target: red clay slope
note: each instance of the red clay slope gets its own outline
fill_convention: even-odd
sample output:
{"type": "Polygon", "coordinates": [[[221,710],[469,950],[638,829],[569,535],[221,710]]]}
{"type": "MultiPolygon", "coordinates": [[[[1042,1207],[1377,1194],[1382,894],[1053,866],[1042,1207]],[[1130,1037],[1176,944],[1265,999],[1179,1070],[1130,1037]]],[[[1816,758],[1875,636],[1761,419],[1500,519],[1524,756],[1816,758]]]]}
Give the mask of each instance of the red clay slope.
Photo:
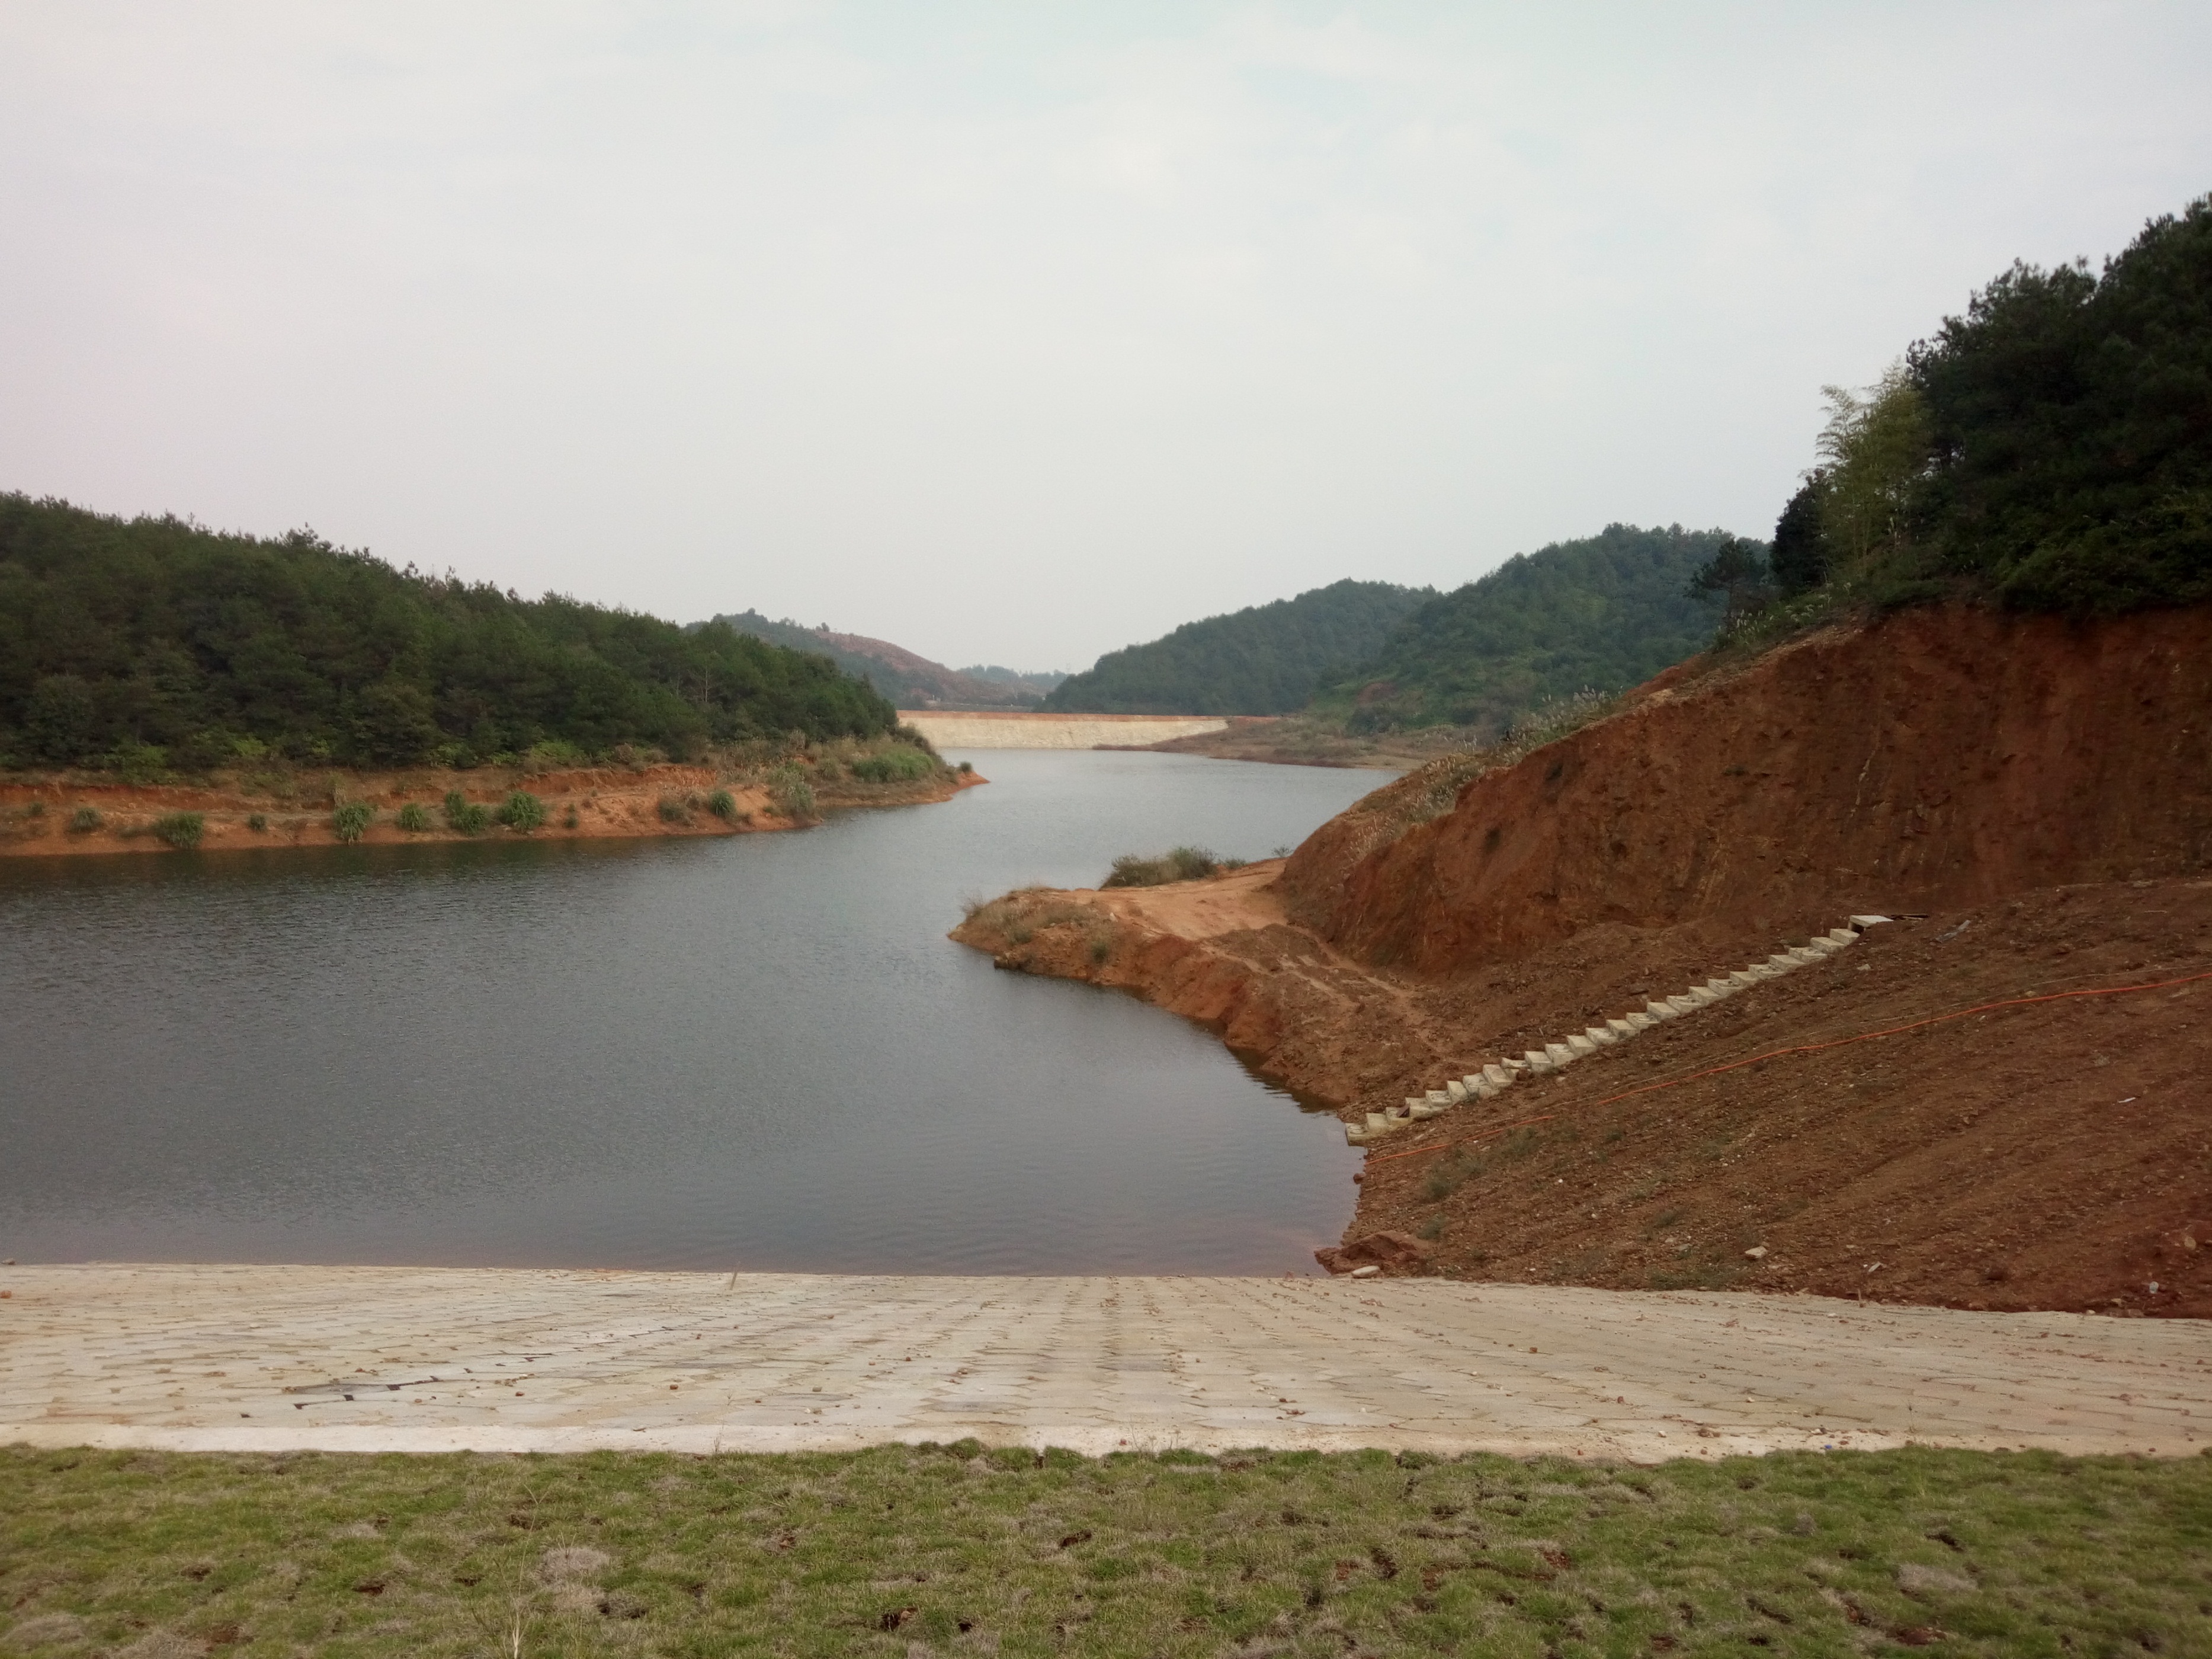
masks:
{"type": "Polygon", "coordinates": [[[1687,682],[1678,670],[1648,686],[1633,708],[1466,785],[1451,811],[1363,856],[1356,818],[1334,820],[1297,851],[1282,878],[1294,917],[1354,957],[1433,975],[1522,954],[1597,924],[1741,921],[1753,935],[1826,930],[1847,911],[1950,908],[2057,884],[2179,875],[2212,864],[2212,610],[2196,608],[2082,625],[1956,605],[1905,612],[1863,629],[1834,629],[1767,654],[1735,673],[1687,682]]]}

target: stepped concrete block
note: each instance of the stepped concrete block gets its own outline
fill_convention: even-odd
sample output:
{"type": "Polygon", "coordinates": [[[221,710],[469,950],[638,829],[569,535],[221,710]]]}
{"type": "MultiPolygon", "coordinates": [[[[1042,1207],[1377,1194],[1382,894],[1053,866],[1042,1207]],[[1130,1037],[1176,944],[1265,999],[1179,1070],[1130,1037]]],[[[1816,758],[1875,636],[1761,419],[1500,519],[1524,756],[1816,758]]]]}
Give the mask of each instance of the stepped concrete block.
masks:
{"type": "Polygon", "coordinates": [[[1594,1025],[1586,1029],[1585,1035],[1595,1043],[1601,1047],[1610,1046],[1619,1041],[1619,1035],[1607,1025],[1594,1025]]]}
{"type": "Polygon", "coordinates": [[[1839,946],[1846,946],[1856,943],[1859,936],[1856,932],[1847,927],[1838,927],[1830,931],[1826,937],[1839,946]]]}
{"type": "Polygon", "coordinates": [[[1370,1111],[1366,1115],[1365,1131],[1370,1134],[1385,1133],[1390,1126],[1384,1113],[1370,1111]]]}
{"type": "Polygon", "coordinates": [[[1535,1073],[1547,1073],[1556,1069],[1553,1061],[1545,1051],[1533,1049],[1526,1052],[1524,1059],[1528,1070],[1535,1073]]]}
{"type": "Polygon", "coordinates": [[[1366,1145],[1369,1132],[1363,1127],[1347,1123],[1345,1127],[1346,1139],[1348,1145],[1356,1146],[1366,1145]]]}
{"type": "Polygon", "coordinates": [[[1672,1006],[1668,1004],[1655,1000],[1646,1004],[1645,1015],[1654,1022],[1669,1021],[1678,1017],[1684,1011],[1672,1006]]]}
{"type": "Polygon", "coordinates": [[[1769,980],[1781,976],[1785,970],[1771,961],[1760,961],[1748,965],[1741,972],[1755,981],[1769,980]]]}
{"type": "Polygon", "coordinates": [[[1409,1115],[1413,1121],[1424,1121],[1440,1115],[1449,1109],[1448,1106],[1425,1102],[1412,1107],[1409,1115]]]}
{"type": "Polygon", "coordinates": [[[1425,1103],[1431,1105],[1441,1107],[1448,1107],[1454,1103],[1454,1098],[1447,1088],[1426,1091],[1425,1103]]]}
{"type": "Polygon", "coordinates": [[[1852,915],[1849,920],[1849,926],[1862,932],[1869,927],[1887,923],[1891,919],[1884,915],[1868,914],[1852,915]]]}
{"type": "Polygon", "coordinates": [[[1617,1040],[1632,1037],[1641,1028],[1633,1024],[1632,1018],[1609,1018],[1607,1025],[1617,1040]]]}
{"type": "Polygon", "coordinates": [[[1758,976],[1747,969],[1741,969],[1731,973],[1727,978],[1727,982],[1734,990],[1746,989],[1759,981],[1758,976]]]}
{"type": "Polygon", "coordinates": [[[1547,1043],[1545,1052],[1554,1066],[1562,1068],[1572,1063],[1578,1056],[1573,1050],[1561,1043],[1547,1043]]]}
{"type": "Polygon", "coordinates": [[[1575,1058],[1587,1057],[1595,1053],[1598,1046],[1588,1035],[1577,1033],[1567,1036],[1565,1046],[1575,1058]]]}
{"type": "Polygon", "coordinates": [[[1482,1075],[1484,1080],[1497,1088],[1503,1088],[1510,1085],[1513,1079],[1513,1074],[1503,1066],[1494,1063],[1484,1066],[1482,1075]]]}
{"type": "Polygon", "coordinates": [[[1826,935],[1817,935],[1808,940],[1802,949],[1811,951],[1823,957],[1832,954],[1840,947],[1826,935]]]}
{"type": "Polygon", "coordinates": [[[1510,1073],[1517,1073],[1529,1069],[1528,1060],[1523,1057],[1505,1058],[1501,1063],[1510,1073]]]}
{"type": "Polygon", "coordinates": [[[1774,969],[1778,975],[1789,973],[1803,965],[1793,952],[1778,953],[1767,959],[1767,965],[1774,969]]]}
{"type": "Polygon", "coordinates": [[[1692,986],[1684,995],[1696,1006],[1703,1007],[1720,1000],[1717,994],[1704,985],[1692,986]]]}
{"type": "Polygon", "coordinates": [[[1465,1101],[1472,1092],[1463,1081],[1455,1079],[1447,1081],[1443,1091],[1449,1104],[1456,1104],[1465,1101]]]}
{"type": "Polygon", "coordinates": [[[1810,965],[1825,960],[1827,953],[1805,945],[1792,950],[1789,954],[1793,963],[1799,966],[1810,965]]]}
{"type": "Polygon", "coordinates": [[[1688,994],[1680,994],[1667,998],[1666,1005],[1678,1015],[1696,1012],[1702,1005],[1696,1000],[1688,994]]]}
{"type": "Polygon", "coordinates": [[[1724,976],[1717,976],[1705,982],[1703,988],[1711,992],[1717,998],[1724,999],[1735,994],[1738,987],[1724,976]]]}
{"type": "Polygon", "coordinates": [[[1632,1031],[1640,1032],[1649,1029],[1659,1021],[1648,1012],[1636,1011],[1626,1016],[1623,1022],[1630,1026],[1632,1031]]]}
{"type": "Polygon", "coordinates": [[[1414,1108],[1425,1103],[1422,1097],[1404,1097],[1403,1108],[1391,1108],[1387,1109],[1392,1117],[1401,1117],[1411,1114],[1414,1108]]]}

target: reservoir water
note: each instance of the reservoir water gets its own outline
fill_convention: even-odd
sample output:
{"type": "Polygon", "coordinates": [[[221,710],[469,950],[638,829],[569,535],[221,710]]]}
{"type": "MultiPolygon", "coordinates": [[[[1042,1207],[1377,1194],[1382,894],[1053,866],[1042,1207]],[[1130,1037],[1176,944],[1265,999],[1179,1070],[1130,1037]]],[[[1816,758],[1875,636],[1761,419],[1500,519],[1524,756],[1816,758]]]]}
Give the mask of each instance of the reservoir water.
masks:
{"type": "Polygon", "coordinates": [[[994,751],[967,756],[994,781],[940,805],[847,813],[807,832],[636,842],[501,842],[0,861],[0,1257],[968,1273],[1304,1273],[1350,1215],[1356,1153],[1334,1121],[1252,1077],[1210,1034],[1126,996],[1006,972],[945,939],[962,900],[1025,883],[1095,885],[1115,854],[1194,842],[1249,858],[1291,843],[1382,780],[1380,775],[1139,753],[994,751]]]}

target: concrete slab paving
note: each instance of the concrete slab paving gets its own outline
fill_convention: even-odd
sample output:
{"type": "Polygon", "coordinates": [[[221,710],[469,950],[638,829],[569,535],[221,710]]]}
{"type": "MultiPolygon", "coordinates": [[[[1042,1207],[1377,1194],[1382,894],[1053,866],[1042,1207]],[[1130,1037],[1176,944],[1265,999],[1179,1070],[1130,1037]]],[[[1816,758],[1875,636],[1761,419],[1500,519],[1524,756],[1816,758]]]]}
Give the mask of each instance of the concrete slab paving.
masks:
{"type": "Polygon", "coordinates": [[[2199,1322],[1889,1307],[1784,1295],[1633,1292],[1415,1279],[915,1277],[178,1265],[0,1267],[0,1443],[185,1449],[787,1451],[963,1437],[1102,1453],[1128,1447],[1479,1449],[1649,1461],[1784,1449],[1936,1444],[2184,1455],[2212,1442],[2212,1330],[2199,1322]]]}

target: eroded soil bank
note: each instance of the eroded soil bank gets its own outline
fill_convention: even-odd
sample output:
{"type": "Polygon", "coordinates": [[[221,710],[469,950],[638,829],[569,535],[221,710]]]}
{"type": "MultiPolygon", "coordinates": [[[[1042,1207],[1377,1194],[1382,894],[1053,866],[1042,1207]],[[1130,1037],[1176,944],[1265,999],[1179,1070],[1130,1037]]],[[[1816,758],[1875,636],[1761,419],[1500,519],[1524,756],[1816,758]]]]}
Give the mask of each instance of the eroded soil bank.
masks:
{"type": "Polygon", "coordinates": [[[2075,630],[1976,614],[1929,614],[1804,641],[1735,672],[1654,685],[1626,712],[1497,770],[1446,762],[1388,787],[1316,833],[1291,859],[1179,887],[1097,893],[1019,892],[981,908],[954,934],[1011,968],[1120,987],[1213,1027],[1261,1071],[1354,1118],[1746,963],[1866,911],[1899,917],[1836,957],[1371,1147],[1341,1267],[1620,1287],[1755,1287],[1958,1305],[2212,1316],[2212,1157],[2210,980],[2212,956],[2207,614],[2199,611],[2075,630]],[[1869,1041],[1848,1041],[1963,1010],[2057,992],[2154,983],[2160,989],[2004,1006],[1869,1041]]]}
{"type": "MultiPolygon", "coordinates": [[[[455,790],[469,803],[495,810],[515,790],[527,791],[544,805],[544,820],[527,834],[540,839],[711,836],[788,830],[814,820],[784,809],[763,783],[723,780],[711,767],[659,764],[528,773],[514,769],[483,768],[464,772],[422,768],[381,774],[328,770],[263,781],[233,776],[199,785],[131,785],[73,775],[0,779],[0,857],[172,851],[155,827],[171,813],[198,814],[202,848],[327,846],[341,841],[334,816],[339,802],[362,802],[374,814],[356,840],[377,844],[505,836],[519,833],[495,823],[472,833],[449,827],[441,805],[455,790]],[[414,830],[399,828],[395,815],[410,803],[422,807],[428,827],[414,830]],[[727,817],[709,809],[718,789],[732,797],[727,817]]],[[[813,782],[816,809],[939,803],[986,779],[969,772],[880,785],[849,776],[813,782]]]]}

